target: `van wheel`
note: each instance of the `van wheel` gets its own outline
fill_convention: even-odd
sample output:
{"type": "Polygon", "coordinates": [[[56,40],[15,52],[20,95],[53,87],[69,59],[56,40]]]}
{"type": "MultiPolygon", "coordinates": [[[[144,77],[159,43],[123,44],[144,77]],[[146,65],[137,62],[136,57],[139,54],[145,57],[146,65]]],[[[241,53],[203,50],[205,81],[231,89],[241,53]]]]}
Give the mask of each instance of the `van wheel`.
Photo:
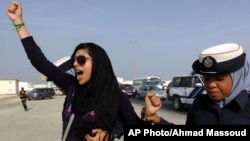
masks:
{"type": "Polygon", "coordinates": [[[173,105],[175,110],[182,110],[183,108],[183,104],[181,102],[179,97],[175,96],[173,99],[173,105]]]}

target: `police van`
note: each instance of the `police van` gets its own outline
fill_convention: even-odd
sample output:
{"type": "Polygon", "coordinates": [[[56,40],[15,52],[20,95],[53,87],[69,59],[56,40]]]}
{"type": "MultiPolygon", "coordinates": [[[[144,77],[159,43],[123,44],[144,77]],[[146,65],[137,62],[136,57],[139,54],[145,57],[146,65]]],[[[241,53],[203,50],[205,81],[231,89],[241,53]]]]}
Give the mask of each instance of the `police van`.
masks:
{"type": "Polygon", "coordinates": [[[172,78],[172,82],[168,85],[167,92],[167,100],[168,100],[172,103],[175,110],[182,110],[182,109],[191,105],[196,97],[200,94],[206,94],[205,91],[204,87],[203,78],[201,75],[195,74],[196,75],[186,76],[177,76],[172,78]]]}

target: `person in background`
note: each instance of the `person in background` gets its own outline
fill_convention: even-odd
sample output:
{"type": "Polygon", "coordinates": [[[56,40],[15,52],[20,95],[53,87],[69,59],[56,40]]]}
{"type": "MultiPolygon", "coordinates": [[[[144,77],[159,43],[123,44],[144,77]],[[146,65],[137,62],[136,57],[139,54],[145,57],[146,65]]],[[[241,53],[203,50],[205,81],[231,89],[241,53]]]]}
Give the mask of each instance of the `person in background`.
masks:
{"type": "Polygon", "coordinates": [[[28,111],[28,108],[26,102],[27,102],[27,98],[28,94],[27,91],[24,90],[24,87],[21,87],[21,89],[18,94],[19,98],[20,97],[23,107],[25,111],[28,111]]]}
{"type": "MultiPolygon", "coordinates": [[[[193,72],[203,75],[204,81],[204,86],[207,94],[201,94],[195,99],[191,108],[188,112],[186,120],[186,125],[250,125],[250,73],[250,68],[249,63],[246,59],[246,54],[243,49],[242,46],[236,43],[226,43],[213,46],[208,48],[202,51],[201,52],[198,59],[192,64],[193,72]]],[[[152,111],[147,110],[141,111],[144,116],[144,120],[152,122],[156,124],[164,124],[168,123],[166,120],[158,116],[156,112],[162,104],[158,104],[152,111]]],[[[154,94],[148,94],[145,101],[155,96],[154,94]]],[[[152,102],[148,102],[149,105],[153,103],[152,102]]]]}
{"type": "Polygon", "coordinates": [[[120,90],[118,82],[113,70],[110,59],[104,49],[95,43],[89,42],[78,44],[71,55],[70,63],[74,70],[75,75],[69,74],[59,68],[46,58],[42,51],[28,31],[23,19],[22,7],[20,3],[13,1],[8,7],[6,13],[16,29],[18,35],[20,39],[28,58],[33,66],[41,73],[45,75],[65,92],[66,96],[63,106],[62,113],[62,119],[63,123],[62,130],[62,140],[71,141],[98,140],[112,140],[116,137],[118,137],[123,134],[123,127],[119,126],[120,125],[124,126],[132,124],[136,124],[144,122],[137,115],[127,96],[120,90]]]}

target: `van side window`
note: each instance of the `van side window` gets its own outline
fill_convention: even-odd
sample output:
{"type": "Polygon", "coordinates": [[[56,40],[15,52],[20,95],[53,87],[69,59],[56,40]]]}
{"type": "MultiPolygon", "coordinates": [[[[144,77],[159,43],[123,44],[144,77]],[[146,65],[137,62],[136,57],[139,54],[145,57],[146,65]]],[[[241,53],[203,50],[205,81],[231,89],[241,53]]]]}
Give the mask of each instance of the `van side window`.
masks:
{"type": "Polygon", "coordinates": [[[196,76],[194,80],[195,82],[193,83],[201,83],[200,79],[197,77],[196,76]]]}
{"type": "Polygon", "coordinates": [[[191,83],[191,79],[188,77],[184,78],[182,78],[182,81],[181,81],[179,86],[182,87],[190,87],[191,83]]]}
{"type": "Polygon", "coordinates": [[[175,80],[173,82],[172,86],[174,87],[178,87],[180,85],[181,79],[182,78],[175,78],[175,80]]]}

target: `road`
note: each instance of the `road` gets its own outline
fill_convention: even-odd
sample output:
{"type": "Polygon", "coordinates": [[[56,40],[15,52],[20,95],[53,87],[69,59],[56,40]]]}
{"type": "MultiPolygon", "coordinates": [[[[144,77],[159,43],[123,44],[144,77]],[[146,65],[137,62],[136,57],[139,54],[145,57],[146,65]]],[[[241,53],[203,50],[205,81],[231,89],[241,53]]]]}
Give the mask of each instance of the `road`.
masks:
{"type": "MultiPolygon", "coordinates": [[[[20,99],[16,96],[12,96],[3,98],[2,99],[0,95],[0,126],[1,128],[0,133],[1,141],[32,141],[30,140],[37,141],[60,141],[62,124],[61,115],[62,107],[65,96],[57,96],[53,99],[48,99],[33,101],[26,101],[30,111],[25,112],[22,107],[20,99]]],[[[171,104],[166,101],[163,101],[163,108],[159,111],[159,115],[167,119],[171,122],[178,124],[185,124],[186,111],[178,112],[173,110],[171,104]]],[[[130,98],[131,101],[138,115],[139,115],[142,107],[145,101],[134,98],[130,98]]],[[[120,139],[121,141],[124,139],[120,139]]]]}
{"type": "Polygon", "coordinates": [[[61,97],[56,95],[55,99],[48,99],[36,101],[27,101],[27,106],[29,107],[29,111],[25,112],[22,106],[20,99],[17,97],[6,98],[0,99],[0,126],[1,128],[0,133],[1,141],[55,141],[59,141],[61,136],[61,129],[62,125],[61,114],[62,107],[64,96],[61,97]]]}

